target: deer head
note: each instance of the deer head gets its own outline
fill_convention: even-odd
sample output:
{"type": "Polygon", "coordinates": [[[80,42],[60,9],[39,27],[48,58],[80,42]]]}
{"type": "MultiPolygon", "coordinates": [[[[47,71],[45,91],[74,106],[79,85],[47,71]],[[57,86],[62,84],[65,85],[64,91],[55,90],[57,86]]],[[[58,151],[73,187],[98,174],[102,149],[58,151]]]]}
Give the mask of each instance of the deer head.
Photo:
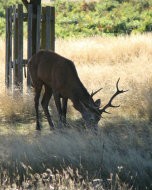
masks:
{"type": "MultiPolygon", "coordinates": [[[[106,110],[109,108],[117,108],[121,106],[119,105],[113,105],[112,102],[117,95],[118,97],[118,95],[128,91],[129,90],[120,90],[118,86],[120,79],[121,78],[119,78],[116,84],[116,91],[112,96],[108,102],[105,106],[101,107],[101,101],[102,100],[98,99],[95,101],[93,101],[93,98],[88,105],[81,103],[83,108],[82,116],[85,121],[85,123],[88,128],[92,128],[93,127],[94,129],[98,129],[98,123],[102,117],[103,112],[104,113],[106,113],[111,114],[106,110]]],[[[91,98],[103,88],[100,88],[100,89],[94,92],[92,92],[90,96],[91,98]]]]}

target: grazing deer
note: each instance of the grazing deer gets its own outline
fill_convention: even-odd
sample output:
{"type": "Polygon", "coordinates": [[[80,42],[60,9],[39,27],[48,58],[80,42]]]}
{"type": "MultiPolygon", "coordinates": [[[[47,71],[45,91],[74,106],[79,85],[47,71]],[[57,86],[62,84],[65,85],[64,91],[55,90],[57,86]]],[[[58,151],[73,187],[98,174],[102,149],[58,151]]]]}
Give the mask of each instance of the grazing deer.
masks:
{"type": "Polygon", "coordinates": [[[60,123],[66,123],[67,102],[69,98],[72,101],[74,108],[80,112],[85,122],[87,128],[92,128],[97,129],[99,120],[101,119],[103,113],[109,113],[105,110],[110,107],[120,107],[112,105],[112,102],[115,97],[120,94],[126,92],[118,89],[119,78],[116,84],[117,91],[115,93],[110,99],[108,103],[102,108],[100,108],[100,98],[95,101],[93,99],[94,95],[101,90],[101,88],[90,95],[80,80],[73,62],[51,51],[42,50],[32,56],[28,63],[28,67],[30,74],[33,86],[35,89],[35,96],[34,101],[35,99],[36,119],[36,129],[39,130],[41,129],[39,119],[39,109],[38,111],[39,104],[39,100],[42,87],[44,85],[45,91],[41,103],[49,124],[52,129],[55,128],[49,112],[48,107],[49,101],[53,93],[55,102],[59,116],[60,123]]]}

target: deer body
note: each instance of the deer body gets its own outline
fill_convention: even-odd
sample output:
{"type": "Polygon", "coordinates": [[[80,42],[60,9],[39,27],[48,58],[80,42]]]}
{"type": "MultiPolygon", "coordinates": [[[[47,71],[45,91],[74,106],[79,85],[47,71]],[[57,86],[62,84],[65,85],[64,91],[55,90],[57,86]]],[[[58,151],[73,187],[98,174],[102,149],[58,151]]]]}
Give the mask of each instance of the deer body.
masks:
{"type": "Polygon", "coordinates": [[[49,51],[41,50],[30,59],[28,65],[28,69],[29,69],[33,85],[35,89],[35,104],[37,119],[37,129],[40,129],[39,117],[38,108],[38,104],[41,90],[43,85],[44,85],[45,89],[44,98],[43,96],[42,102],[42,106],[47,117],[49,123],[51,127],[54,127],[51,117],[48,111],[48,104],[51,97],[53,93],[60,120],[65,122],[66,118],[67,100],[70,99],[73,103],[74,108],[76,109],[83,114],[84,111],[85,113],[84,107],[81,105],[87,105],[93,104],[91,105],[97,106],[96,105],[92,98],[82,83],[79,78],[73,62],[53,52],[49,51]],[[61,98],[63,99],[61,105],[61,98]]]}
{"type": "Polygon", "coordinates": [[[73,62],[70,60],[55,53],[51,51],[46,50],[42,50],[32,56],[28,63],[28,67],[30,74],[33,86],[35,89],[35,97],[36,121],[37,124],[35,129],[40,130],[39,113],[39,100],[42,87],[44,85],[45,91],[41,103],[46,116],[48,121],[51,128],[54,128],[54,125],[51,116],[49,112],[48,107],[49,102],[52,95],[53,94],[55,102],[59,116],[60,123],[66,123],[67,102],[69,98],[73,103],[74,108],[80,112],[82,116],[85,121],[87,127],[92,127],[97,129],[97,125],[100,119],[103,112],[106,112],[107,107],[115,107],[111,103],[115,96],[119,94],[125,92],[118,89],[118,85],[119,79],[117,85],[117,91],[112,97],[107,105],[100,109],[100,99],[94,101],[92,97],[97,93],[100,89],[90,95],[80,80],[73,62]]]}
{"type": "Polygon", "coordinates": [[[57,92],[64,98],[68,98],[74,101],[75,101],[76,97],[76,93],[78,96],[83,96],[84,92],[88,95],[89,95],[79,79],[74,65],[71,61],[52,52],[48,51],[41,51],[34,56],[33,56],[29,63],[29,69],[30,71],[33,84],[36,85],[38,81],[43,83],[47,85],[52,89],[57,92]]]}

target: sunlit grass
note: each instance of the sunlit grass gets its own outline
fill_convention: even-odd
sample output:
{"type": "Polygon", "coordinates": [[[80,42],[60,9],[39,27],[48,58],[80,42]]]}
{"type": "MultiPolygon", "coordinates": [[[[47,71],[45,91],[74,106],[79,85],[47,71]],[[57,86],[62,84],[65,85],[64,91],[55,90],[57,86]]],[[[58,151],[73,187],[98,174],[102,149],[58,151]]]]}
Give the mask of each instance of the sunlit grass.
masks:
{"type": "Polygon", "coordinates": [[[120,76],[120,88],[129,89],[128,93],[123,95],[117,99],[121,103],[123,111],[121,111],[121,107],[118,111],[127,115],[136,117],[140,111],[144,111],[143,116],[146,117],[146,108],[148,96],[150,95],[152,78],[152,53],[151,34],[146,34],[144,35],[131,36],[108,38],[96,37],[84,39],[67,41],[61,40],[57,41],[57,51],[63,55],[71,59],[75,62],[79,75],[81,79],[85,84],[90,92],[95,89],[98,89],[99,87],[103,87],[103,90],[96,96],[102,98],[103,103],[106,102],[108,97],[112,94],[115,89],[115,83],[120,76]]]}
{"type": "MultiPolygon", "coordinates": [[[[95,37],[83,39],[78,39],[76,40],[72,39],[67,41],[65,40],[56,40],[56,51],[62,55],[74,61],[79,75],[82,81],[87,88],[90,93],[94,90],[98,89],[99,87],[103,87],[103,90],[94,98],[102,98],[102,104],[105,104],[108,100],[110,96],[114,93],[116,81],[120,76],[120,89],[127,89],[130,91],[118,97],[115,101],[121,104],[121,108],[116,110],[112,110],[113,114],[123,115],[127,117],[139,117],[139,116],[143,118],[150,117],[148,110],[151,93],[152,73],[152,53],[151,34],[145,34],[145,35],[114,37],[110,38],[102,37],[95,37]]],[[[28,103],[22,100],[20,105],[18,101],[16,106],[13,99],[5,94],[5,87],[4,83],[5,79],[5,64],[4,66],[5,58],[5,48],[4,41],[1,40],[0,47],[1,52],[0,61],[0,83],[1,87],[0,96],[1,97],[0,102],[0,112],[7,116],[14,112],[18,113],[21,108],[21,112],[28,106],[31,111],[33,106],[32,101],[33,101],[33,97],[26,96],[26,99],[28,99],[28,103]],[[31,102],[29,105],[29,101],[31,102]]],[[[74,111],[73,117],[75,117],[76,113],[74,109],[68,106],[72,114],[74,111]]],[[[26,54],[26,49],[24,53],[26,54]]]]}

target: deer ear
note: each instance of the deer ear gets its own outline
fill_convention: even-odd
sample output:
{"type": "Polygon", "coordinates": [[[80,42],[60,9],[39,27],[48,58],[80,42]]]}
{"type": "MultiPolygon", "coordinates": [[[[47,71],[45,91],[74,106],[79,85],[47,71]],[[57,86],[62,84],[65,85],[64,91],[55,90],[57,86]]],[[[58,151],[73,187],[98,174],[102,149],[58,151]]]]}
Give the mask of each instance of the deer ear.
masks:
{"type": "Polygon", "coordinates": [[[101,100],[99,99],[98,98],[95,102],[96,107],[100,107],[101,103],[101,100]]]}

